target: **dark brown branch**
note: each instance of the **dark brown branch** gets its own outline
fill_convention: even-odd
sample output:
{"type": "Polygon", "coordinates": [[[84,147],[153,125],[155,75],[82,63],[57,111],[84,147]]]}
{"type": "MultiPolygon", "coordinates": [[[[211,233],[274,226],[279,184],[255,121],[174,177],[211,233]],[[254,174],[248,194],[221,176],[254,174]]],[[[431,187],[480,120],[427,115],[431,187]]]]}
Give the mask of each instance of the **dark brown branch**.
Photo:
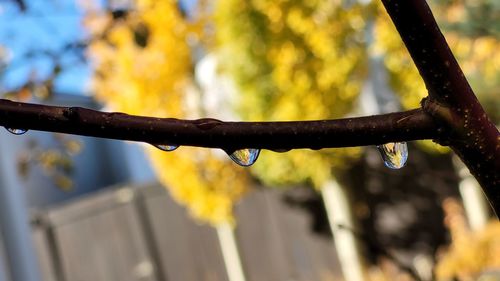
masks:
{"type": "Polygon", "coordinates": [[[214,119],[182,120],[170,118],[159,118],[135,116],[121,113],[108,113],[77,107],[58,107],[15,102],[7,100],[0,100],[0,125],[10,128],[18,128],[124,140],[139,141],[154,144],[164,144],[219,148],[229,151],[242,148],[258,148],[276,150],[284,150],[302,148],[316,149],[338,147],[372,145],[395,141],[408,141],[420,139],[433,139],[438,137],[438,130],[431,118],[420,109],[397,113],[374,116],[331,120],[283,122],[225,122],[214,119]]]}
{"type": "Polygon", "coordinates": [[[496,213],[500,215],[500,134],[496,127],[489,119],[476,97],[451,51],[434,18],[430,9],[425,0],[381,0],[392,19],[412,57],[425,83],[429,93],[429,97],[423,104],[424,110],[438,120],[445,129],[448,137],[441,139],[442,144],[450,146],[461,158],[482,186],[496,213]]]}

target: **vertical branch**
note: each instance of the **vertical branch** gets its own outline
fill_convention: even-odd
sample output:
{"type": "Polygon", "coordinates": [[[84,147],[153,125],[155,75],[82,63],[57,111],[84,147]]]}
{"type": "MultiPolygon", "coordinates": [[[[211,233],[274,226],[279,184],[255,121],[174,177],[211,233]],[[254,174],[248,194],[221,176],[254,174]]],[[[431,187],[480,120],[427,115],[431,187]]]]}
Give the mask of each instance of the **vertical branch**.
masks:
{"type": "Polygon", "coordinates": [[[429,97],[423,101],[423,109],[441,123],[441,130],[445,132],[438,141],[445,145],[449,145],[468,167],[471,172],[480,183],[492,206],[496,213],[500,215],[500,134],[495,126],[489,119],[476,97],[451,51],[433,16],[431,11],[425,0],[381,0],[400,34],[422,77],[429,93],[429,97]]]}

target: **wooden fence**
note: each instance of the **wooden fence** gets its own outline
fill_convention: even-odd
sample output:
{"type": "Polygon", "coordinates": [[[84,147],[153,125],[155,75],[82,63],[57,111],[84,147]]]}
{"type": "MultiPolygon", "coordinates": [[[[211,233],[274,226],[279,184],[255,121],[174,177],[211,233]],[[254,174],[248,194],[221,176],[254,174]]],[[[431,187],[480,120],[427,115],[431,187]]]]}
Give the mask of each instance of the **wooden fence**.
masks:
{"type": "MultiPolygon", "coordinates": [[[[185,210],[177,205],[163,188],[156,184],[142,188],[122,187],[105,190],[35,215],[33,230],[33,235],[44,281],[187,281],[191,280],[230,281],[226,269],[228,261],[224,259],[217,231],[213,228],[198,224],[188,217],[185,210]]],[[[280,192],[269,190],[255,192],[243,200],[236,208],[238,223],[234,235],[246,281],[320,281],[341,280],[339,265],[331,239],[311,233],[309,215],[283,202],[280,192]]]]}

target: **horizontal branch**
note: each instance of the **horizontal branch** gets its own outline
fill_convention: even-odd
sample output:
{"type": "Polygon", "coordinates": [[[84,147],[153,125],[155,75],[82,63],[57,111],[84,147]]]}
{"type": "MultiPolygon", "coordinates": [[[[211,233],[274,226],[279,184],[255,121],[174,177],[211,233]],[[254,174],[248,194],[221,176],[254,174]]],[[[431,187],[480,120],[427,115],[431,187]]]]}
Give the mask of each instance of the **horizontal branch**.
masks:
{"type": "Polygon", "coordinates": [[[182,120],[171,118],[160,118],[136,116],[122,113],[108,113],[77,107],[61,107],[14,102],[7,100],[0,100],[0,125],[5,127],[55,132],[122,140],[136,141],[157,144],[221,148],[228,151],[244,148],[257,148],[281,151],[290,149],[307,148],[313,149],[375,145],[390,142],[438,138],[438,130],[431,117],[419,109],[409,111],[373,116],[340,119],[334,120],[279,122],[225,122],[214,119],[182,120]]]}

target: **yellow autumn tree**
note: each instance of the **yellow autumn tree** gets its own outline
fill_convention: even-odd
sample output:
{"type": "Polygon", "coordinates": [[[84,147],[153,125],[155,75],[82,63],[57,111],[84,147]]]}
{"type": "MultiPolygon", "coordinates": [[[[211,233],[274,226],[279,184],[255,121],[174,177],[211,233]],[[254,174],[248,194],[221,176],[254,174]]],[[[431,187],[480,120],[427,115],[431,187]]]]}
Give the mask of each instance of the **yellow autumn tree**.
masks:
{"type": "MultiPolygon", "coordinates": [[[[499,17],[500,7],[494,4],[496,0],[479,0],[472,3],[461,0],[438,0],[429,2],[439,25],[442,27],[445,37],[467,78],[478,97],[497,123],[500,121],[500,104],[497,93],[500,89],[500,53],[497,51],[500,47],[499,17]],[[483,21],[490,20],[483,25],[478,20],[481,15],[474,14],[474,9],[487,12],[492,14],[484,15],[483,21]]],[[[396,29],[381,4],[379,3],[378,14],[375,25],[375,51],[379,54],[384,56],[384,62],[390,76],[390,84],[400,97],[401,102],[406,109],[418,107],[421,99],[427,95],[427,90],[396,29]]]]}
{"type": "MultiPolygon", "coordinates": [[[[377,1],[367,5],[345,1],[314,1],[219,0],[208,6],[214,14],[215,29],[204,17],[188,18],[181,13],[175,0],[163,2],[141,0],[136,2],[134,9],[121,19],[113,18],[111,13],[88,12],[87,27],[98,40],[93,40],[88,52],[95,65],[94,89],[98,98],[115,110],[144,115],[192,118],[197,117],[196,110],[188,106],[189,89],[196,89],[193,80],[193,47],[187,42],[212,40],[203,32],[215,30],[216,44],[215,52],[221,65],[220,70],[232,78],[240,95],[239,111],[243,119],[255,121],[264,120],[303,120],[339,118],[351,113],[367,75],[367,54],[366,37],[367,23],[373,20],[375,27],[375,46],[373,51],[383,56],[390,78],[390,83],[398,94],[405,108],[415,108],[426,92],[420,77],[390,20],[377,1]]],[[[186,148],[180,148],[173,154],[150,149],[150,155],[160,178],[170,189],[175,198],[188,206],[195,216],[215,223],[231,218],[231,207],[246,190],[246,174],[213,150],[186,148]]],[[[336,171],[348,166],[349,160],[359,156],[360,149],[298,150],[279,155],[265,150],[252,171],[267,184],[286,184],[304,182],[319,187],[336,171]]],[[[497,47],[497,40],[490,36],[465,38],[450,31],[449,36],[460,57],[465,52],[472,56],[470,65],[465,65],[466,74],[472,77],[491,77],[479,93],[493,93],[500,80],[495,70],[499,60],[489,60],[483,55],[471,53],[471,46],[487,51],[497,47]]],[[[452,17],[458,13],[453,3],[462,1],[442,0],[435,10],[440,18],[452,17]]]]}
{"type": "MultiPolygon", "coordinates": [[[[161,117],[196,118],[196,108],[189,107],[187,99],[190,91],[197,91],[193,79],[193,62],[192,47],[187,43],[197,38],[202,38],[205,24],[204,17],[187,19],[180,11],[176,1],[156,1],[138,0],[126,15],[118,19],[113,17],[113,13],[90,7],[87,8],[86,25],[94,39],[89,47],[88,52],[95,69],[93,87],[96,97],[113,110],[134,114],[161,117]]],[[[178,148],[175,152],[167,153],[151,146],[147,150],[160,181],[168,188],[175,199],[186,206],[196,218],[215,224],[232,221],[232,204],[237,201],[247,188],[247,177],[243,169],[227,160],[227,156],[214,150],[185,147],[178,148]]],[[[161,145],[176,145],[174,144],[157,144],[161,145]]]]}
{"type": "Polygon", "coordinates": [[[500,233],[500,222],[493,220],[481,230],[474,232],[468,228],[462,208],[458,202],[449,199],[443,203],[446,215],[445,222],[451,234],[452,242],[448,249],[439,256],[438,263],[436,267],[436,276],[438,280],[452,280],[457,277],[460,280],[476,280],[480,274],[485,273],[489,270],[500,268],[500,233]]]}
{"type": "MultiPolygon", "coordinates": [[[[221,0],[216,2],[215,16],[219,57],[222,62],[221,70],[231,76],[235,80],[241,97],[239,110],[246,120],[311,120],[340,118],[352,111],[354,103],[360,91],[366,75],[366,58],[364,42],[364,31],[368,8],[358,4],[345,8],[336,1],[311,1],[221,0]]],[[[305,182],[318,187],[331,177],[332,166],[338,168],[347,165],[346,158],[355,158],[359,153],[358,149],[317,150],[295,150],[279,155],[265,150],[252,171],[268,184],[283,184],[305,182]]]]}

